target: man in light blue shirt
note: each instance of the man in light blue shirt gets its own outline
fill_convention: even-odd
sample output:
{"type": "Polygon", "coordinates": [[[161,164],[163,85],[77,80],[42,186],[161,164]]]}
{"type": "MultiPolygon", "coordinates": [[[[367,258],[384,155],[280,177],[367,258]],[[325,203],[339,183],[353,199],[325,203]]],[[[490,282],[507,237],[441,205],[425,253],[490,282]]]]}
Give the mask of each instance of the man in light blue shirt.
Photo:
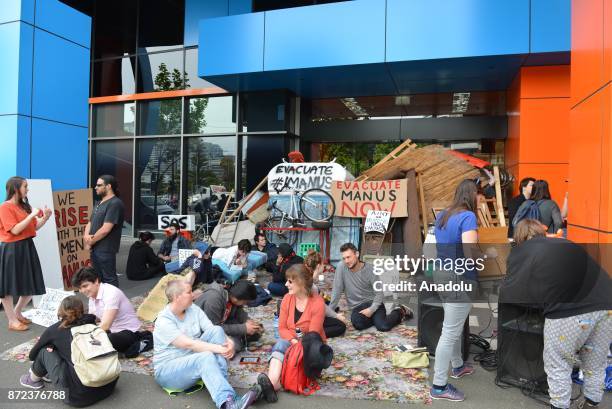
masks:
{"type": "Polygon", "coordinates": [[[241,397],[238,397],[227,379],[227,360],[234,356],[234,346],[232,340],[226,336],[222,328],[213,324],[201,309],[192,304],[192,293],[190,284],[182,280],[173,280],[168,283],[166,293],[169,303],[158,315],[153,333],[154,339],[154,356],[153,360],[156,382],[166,390],[175,391],[182,391],[194,386],[201,378],[218,409],[245,409],[257,400],[262,393],[258,384],[241,397]]]}

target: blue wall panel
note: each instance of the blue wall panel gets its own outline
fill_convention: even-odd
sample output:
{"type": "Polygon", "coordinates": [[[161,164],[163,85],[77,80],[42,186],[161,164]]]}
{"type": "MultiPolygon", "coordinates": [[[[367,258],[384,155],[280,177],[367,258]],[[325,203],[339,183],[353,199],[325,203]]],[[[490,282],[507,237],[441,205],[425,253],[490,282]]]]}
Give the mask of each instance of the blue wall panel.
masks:
{"type": "Polygon", "coordinates": [[[32,59],[33,27],[18,21],[0,25],[0,50],[2,50],[2,63],[0,63],[0,115],[9,114],[18,114],[29,115],[31,108],[32,59]]]}
{"type": "Polygon", "coordinates": [[[425,60],[431,59],[529,53],[529,0],[507,0],[501,1],[479,0],[435,0],[421,1],[387,0],[387,42],[386,61],[425,60]]]}
{"type": "Polygon", "coordinates": [[[531,0],[531,42],[530,53],[546,52],[567,51],[571,50],[571,0],[531,0]]]}
{"type": "Polygon", "coordinates": [[[274,70],[374,63],[384,61],[385,37],[385,0],[362,0],[353,2],[344,2],[314,6],[302,7],[266,12],[265,31],[265,47],[264,66],[266,71],[274,70]]]}
{"type": "Polygon", "coordinates": [[[252,13],[239,15],[201,20],[199,32],[199,43],[206,46],[199,48],[198,67],[199,76],[253,72],[263,71],[264,39],[264,13],[252,13]]]}
{"type": "Polygon", "coordinates": [[[83,128],[34,118],[32,125],[32,178],[48,178],[52,180],[52,190],[61,190],[85,188],[87,184],[88,143],[87,136],[87,128],[83,128]]]}
{"type": "Polygon", "coordinates": [[[21,20],[33,24],[34,16],[34,0],[0,0],[0,24],[7,22],[21,20]]]}
{"type": "Polygon", "coordinates": [[[34,81],[34,92],[32,108],[33,116],[54,120],[87,127],[88,123],[89,50],[48,33],[37,29],[35,34],[34,81]]]}
{"type": "Polygon", "coordinates": [[[62,3],[57,0],[37,0],[36,7],[36,26],[89,48],[91,37],[91,18],[62,3]]]}
{"type": "Polygon", "coordinates": [[[233,15],[240,14],[251,13],[252,9],[252,0],[229,0],[228,15],[233,15]]]}
{"type": "Polygon", "coordinates": [[[226,16],[228,15],[228,0],[208,0],[204,1],[198,0],[185,0],[185,7],[184,34],[184,45],[189,46],[198,45],[198,38],[199,24],[200,20],[210,18],[226,16]]]}
{"type": "Polygon", "coordinates": [[[16,175],[29,177],[30,151],[30,118],[16,115],[5,115],[0,117],[0,142],[2,146],[0,150],[0,183],[4,184],[7,179],[16,175]]]}

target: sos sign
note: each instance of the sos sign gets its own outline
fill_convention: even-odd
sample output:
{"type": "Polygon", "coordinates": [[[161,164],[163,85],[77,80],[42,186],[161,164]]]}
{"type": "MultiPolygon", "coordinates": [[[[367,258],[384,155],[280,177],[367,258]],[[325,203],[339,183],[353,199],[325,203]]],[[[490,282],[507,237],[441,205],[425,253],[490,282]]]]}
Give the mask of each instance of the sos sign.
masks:
{"type": "Polygon", "coordinates": [[[178,223],[181,229],[181,230],[194,231],[195,229],[195,215],[158,215],[158,229],[163,230],[168,229],[175,220],[178,223]]]}

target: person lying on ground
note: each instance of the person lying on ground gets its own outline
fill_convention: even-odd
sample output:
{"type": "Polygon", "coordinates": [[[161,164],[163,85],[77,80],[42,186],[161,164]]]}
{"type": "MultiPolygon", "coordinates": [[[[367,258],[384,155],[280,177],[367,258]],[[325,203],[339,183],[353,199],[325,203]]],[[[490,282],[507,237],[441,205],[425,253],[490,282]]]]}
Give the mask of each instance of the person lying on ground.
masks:
{"type": "Polygon", "coordinates": [[[273,243],[268,242],[264,233],[262,232],[257,232],[254,237],[255,246],[255,250],[265,253],[267,256],[267,260],[264,266],[265,270],[272,273],[278,254],[278,247],[273,243]]]}

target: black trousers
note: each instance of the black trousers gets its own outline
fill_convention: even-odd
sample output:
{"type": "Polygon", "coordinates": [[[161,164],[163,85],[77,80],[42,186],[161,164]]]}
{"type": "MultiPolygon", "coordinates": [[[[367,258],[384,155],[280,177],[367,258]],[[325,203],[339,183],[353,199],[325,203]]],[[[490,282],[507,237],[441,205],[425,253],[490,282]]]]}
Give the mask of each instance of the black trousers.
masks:
{"type": "Polygon", "coordinates": [[[351,317],[351,321],[356,330],[362,330],[366,329],[374,325],[378,331],[385,332],[389,331],[401,322],[401,312],[397,309],[393,310],[390,314],[387,315],[383,304],[375,311],[373,315],[369,318],[364,315],[359,313],[362,310],[371,306],[373,302],[367,302],[361,304],[352,310],[351,317]]]}
{"type": "Polygon", "coordinates": [[[113,333],[107,332],[110,341],[113,346],[117,352],[124,353],[135,343],[140,341],[140,338],[137,333],[129,330],[124,330],[119,332],[113,333]]]}
{"type": "Polygon", "coordinates": [[[330,338],[342,336],[346,330],[346,326],[343,322],[336,318],[329,317],[325,317],[323,324],[325,334],[327,338],[330,338]]]}
{"type": "Polygon", "coordinates": [[[39,377],[47,377],[55,384],[64,388],[68,387],[67,378],[68,375],[66,362],[64,362],[56,351],[49,352],[46,348],[42,348],[38,353],[32,365],[32,372],[39,377]]]}

